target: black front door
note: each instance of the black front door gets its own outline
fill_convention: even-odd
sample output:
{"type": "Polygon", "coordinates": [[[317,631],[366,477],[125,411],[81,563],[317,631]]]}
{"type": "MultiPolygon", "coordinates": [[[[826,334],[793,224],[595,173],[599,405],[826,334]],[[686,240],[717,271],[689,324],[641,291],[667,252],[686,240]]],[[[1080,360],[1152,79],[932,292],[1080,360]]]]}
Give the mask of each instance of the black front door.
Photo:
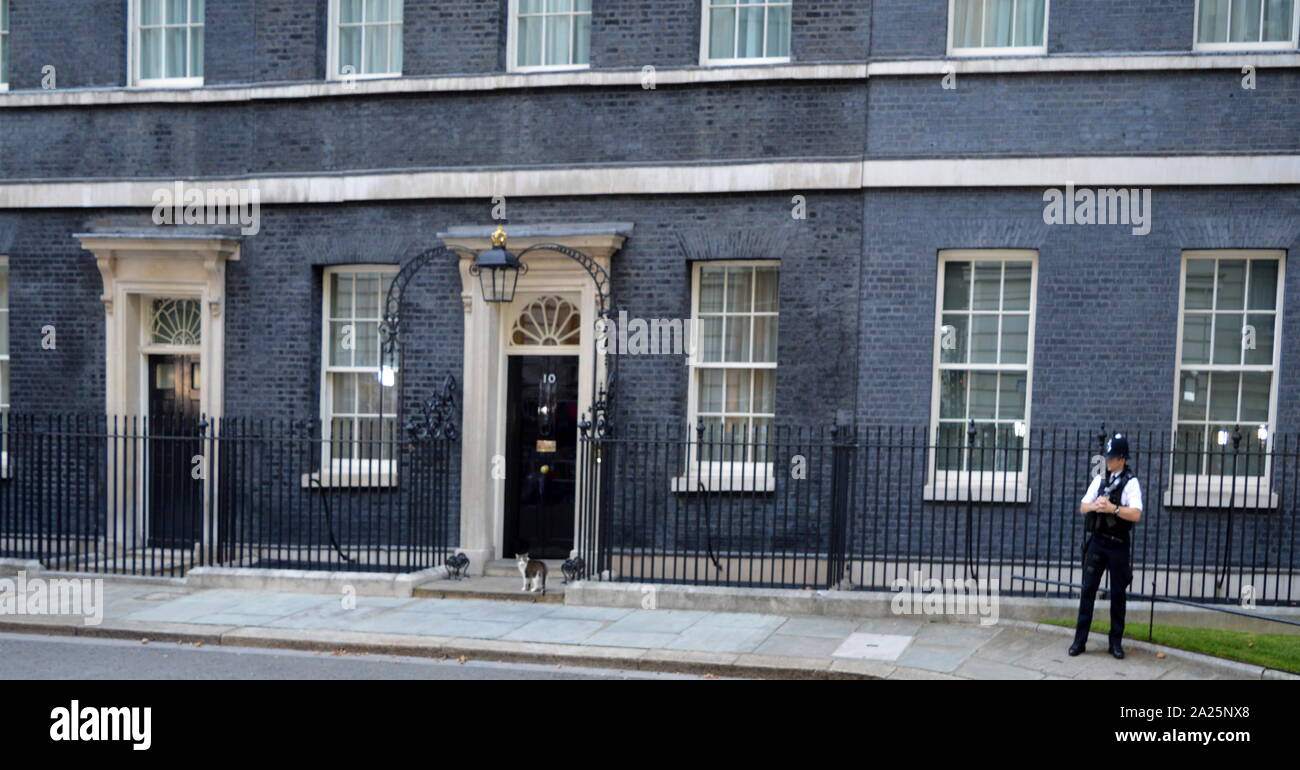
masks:
{"type": "Polygon", "coordinates": [[[199,435],[201,375],[199,357],[192,355],[150,355],[148,359],[149,410],[148,487],[149,534],[151,547],[192,548],[199,539],[206,468],[202,456],[203,449],[199,435]]]}
{"type": "Polygon", "coordinates": [[[512,356],[509,360],[509,383],[506,474],[505,549],[507,556],[528,552],[535,558],[567,558],[574,544],[574,526],[578,405],[578,356],[512,356]]]}

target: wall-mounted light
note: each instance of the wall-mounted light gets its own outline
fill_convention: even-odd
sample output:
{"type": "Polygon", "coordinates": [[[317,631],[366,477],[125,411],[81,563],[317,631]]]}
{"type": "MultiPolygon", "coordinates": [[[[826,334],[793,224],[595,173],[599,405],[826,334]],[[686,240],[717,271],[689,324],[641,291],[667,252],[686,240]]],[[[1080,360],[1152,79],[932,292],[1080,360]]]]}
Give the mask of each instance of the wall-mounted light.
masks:
{"type": "Polygon", "coordinates": [[[1229,432],[1226,430],[1219,430],[1217,433],[1217,441],[1218,445],[1222,446],[1226,446],[1228,442],[1229,438],[1229,432]]]}

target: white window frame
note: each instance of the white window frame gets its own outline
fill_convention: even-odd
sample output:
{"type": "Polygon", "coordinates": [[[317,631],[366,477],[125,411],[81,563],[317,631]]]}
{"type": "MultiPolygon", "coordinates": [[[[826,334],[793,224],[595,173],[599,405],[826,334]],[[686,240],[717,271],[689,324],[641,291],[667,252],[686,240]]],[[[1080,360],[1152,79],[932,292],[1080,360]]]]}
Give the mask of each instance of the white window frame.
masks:
{"type": "MultiPolygon", "coordinates": [[[[584,70],[590,69],[590,40],[588,44],[588,62],[582,63],[547,65],[518,65],[518,52],[519,39],[518,32],[519,0],[509,0],[508,7],[507,40],[507,72],[546,72],[584,70]]],[[[583,15],[592,16],[592,11],[588,10],[584,12],[559,12],[545,15],[559,15],[566,14],[572,17],[583,15]]]]}
{"type": "MultiPolygon", "coordinates": [[[[340,273],[378,273],[396,276],[400,266],[389,264],[346,264],[327,267],[323,272],[322,291],[320,386],[321,452],[321,470],[317,473],[303,475],[302,486],[337,487],[380,487],[395,486],[397,482],[396,458],[382,459],[336,458],[332,456],[333,389],[330,374],[349,371],[364,373],[378,370],[371,367],[336,367],[329,364],[330,342],[330,328],[331,276],[340,273]]],[[[394,439],[398,438],[396,390],[394,387],[393,417],[394,421],[394,439]]],[[[400,358],[394,371],[400,377],[400,358]]],[[[384,364],[381,346],[380,351],[380,368],[384,364]]],[[[379,310],[381,317],[385,309],[381,303],[379,310]]]]}
{"type": "MultiPolygon", "coordinates": [[[[4,25],[0,27],[0,62],[8,63],[8,56],[10,43],[10,39],[8,13],[9,0],[0,0],[0,7],[3,7],[4,25]]],[[[0,92],[9,91],[9,84],[7,79],[0,79],[0,92]]]]}
{"type": "MultiPolygon", "coordinates": [[[[339,0],[329,0],[328,11],[327,50],[327,68],[326,79],[332,81],[367,80],[402,77],[402,70],[379,73],[339,73],[339,59],[340,47],[339,42],[340,20],[339,0]]],[[[400,23],[402,27],[401,41],[404,46],[406,32],[405,15],[405,0],[400,4],[401,14],[399,22],[384,22],[384,24],[400,23]]],[[[405,53],[403,49],[402,68],[405,69],[405,53]]],[[[364,58],[365,52],[363,45],[362,55],[364,58]]]]}
{"type": "MultiPolygon", "coordinates": [[[[1048,32],[1050,28],[1050,0],[1045,0],[1042,37],[1043,43],[1037,46],[1015,46],[959,47],[954,46],[956,0],[948,0],[948,16],[947,49],[949,56],[972,56],[981,57],[1006,56],[1046,55],[1048,47],[1048,32]]],[[[1013,26],[1015,21],[1015,16],[1013,10],[1013,26]]]]}
{"type": "MultiPolygon", "coordinates": [[[[1189,474],[1175,473],[1172,452],[1176,452],[1182,379],[1185,368],[1199,371],[1268,372],[1272,375],[1270,383],[1268,430],[1270,437],[1276,434],[1281,354],[1283,346],[1286,252],[1282,250],[1256,249],[1183,250],[1180,260],[1179,298],[1174,373],[1170,473],[1171,482],[1163,497],[1166,507],[1202,507],[1275,508],[1278,501],[1277,495],[1270,490],[1271,458],[1266,454],[1262,477],[1239,476],[1234,486],[1229,475],[1201,473],[1189,474]],[[1278,267],[1274,321],[1273,360],[1270,365],[1195,364],[1183,365],[1182,358],[1184,337],[1187,267],[1193,259],[1239,260],[1276,260],[1278,267]]],[[[1243,434],[1257,430],[1259,424],[1242,425],[1243,434]]],[[[1211,312],[1218,312],[1216,296],[1211,312]]],[[[1211,362],[1213,358],[1213,337],[1211,337],[1211,362]]],[[[1243,307],[1243,314],[1249,314],[1248,307],[1243,307]]],[[[1237,407],[1240,412],[1240,390],[1237,407]]]]}
{"type": "MultiPolygon", "coordinates": [[[[695,426],[699,416],[698,393],[698,373],[700,369],[767,369],[779,373],[779,362],[742,362],[730,364],[714,362],[701,362],[697,359],[701,349],[699,317],[699,303],[702,271],[704,267],[776,267],[778,272],[778,288],[780,284],[781,260],[704,260],[693,263],[691,271],[691,315],[694,338],[688,360],[688,413],[687,436],[690,443],[684,475],[673,479],[672,488],[674,492],[696,492],[702,482],[708,491],[770,491],[775,490],[774,461],[731,460],[697,461],[697,451],[695,426]]],[[[777,311],[751,311],[748,315],[780,318],[779,293],[777,311]]],[[[770,417],[775,429],[776,411],[770,412],[746,412],[749,417],[770,417]]],[[[778,351],[781,331],[778,319],[777,330],[778,351]]],[[[753,336],[750,341],[752,359],[753,336]]],[[[751,409],[753,404],[751,380],[751,409]]]]}
{"type": "MultiPolygon", "coordinates": [[[[204,77],[162,78],[141,78],[141,62],[142,48],[140,40],[142,0],[130,0],[128,8],[128,63],[129,81],[132,87],[149,88],[195,88],[204,86],[204,77]]],[[[215,2],[220,0],[205,0],[204,21],[200,24],[188,24],[183,26],[203,28],[205,37],[204,44],[206,52],[206,18],[207,2],[215,2]]],[[[189,50],[186,54],[187,63],[189,58],[189,50]]]]}
{"type": "MultiPolygon", "coordinates": [[[[735,66],[781,64],[792,62],[792,54],[780,57],[710,58],[710,29],[712,0],[701,0],[702,22],[701,21],[700,60],[701,66],[735,66]]],[[[793,6],[798,0],[764,0],[762,5],[765,9],[772,5],[788,5],[790,9],[790,47],[793,52],[793,6]]],[[[765,51],[768,32],[768,14],[764,13],[764,49],[765,51]]]]}
{"type": "MultiPolygon", "coordinates": [[[[933,501],[966,501],[972,497],[975,501],[1029,503],[1028,471],[1032,418],[1034,360],[1037,310],[1037,287],[1039,276],[1039,257],[1037,249],[947,249],[938,252],[931,380],[932,394],[929,434],[931,448],[928,454],[928,482],[923,491],[923,499],[933,501]],[[1026,364],[942,364],[942,339],[945,268],[948,262],[977,262],[982,261],[1031,262],[1031,273],[1026,364]],[[1025,411],[1023,420],[1025,431],[1019,471],[938,470],[937,463],[942,387],[942,372],[950,367],[970,371],[1019,371],[1022,367],[1026,373],[1025,411]]],[[[1025,311],[1010,311],[1018,314],[1025,311]]]]}
{"type": "MultiPolygon", "coordinates": [[[[1290,40],[1285,41],[1227,42],[1204,43],[1199,41],[1199,25],[1202,0],[1195,0],[1195,7],[1192,32],[1193,50],[1200,51],[1285,51],[1294,50],[1300,47],[1300,10],[1296,7],[1300,4],[1300,0],[1292,0],[1292,28],[1290,40]]],[[[1265,2],[1261,2],[1261,36],[1263,32],[1263,15],[1265,8],[1265,2]]]]}

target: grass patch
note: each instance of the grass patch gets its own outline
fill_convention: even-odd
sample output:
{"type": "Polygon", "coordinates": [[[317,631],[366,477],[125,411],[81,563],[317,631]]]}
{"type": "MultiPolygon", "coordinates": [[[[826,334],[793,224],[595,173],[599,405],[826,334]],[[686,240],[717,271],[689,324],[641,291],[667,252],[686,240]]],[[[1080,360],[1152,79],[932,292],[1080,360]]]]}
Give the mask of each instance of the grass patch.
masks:
{"type": "MultiPolygon", "coordinates": [[[[1184,650],[1300,674],[1300,635],[1267,634],[1155,624],[1151,641],[1184,650]]],[[[1148,624],[1125,623],[1125,637],[1146,642],[1148,636],[1148,624]]],[[[1091,631],[1104,635],[1108,634],[1111,625],[1106,621],[1094,621],[1091,631]]],[[[1071,628],[1075,627],[1074,621],[1044,620],[1044,623],[1071,628]]]]}

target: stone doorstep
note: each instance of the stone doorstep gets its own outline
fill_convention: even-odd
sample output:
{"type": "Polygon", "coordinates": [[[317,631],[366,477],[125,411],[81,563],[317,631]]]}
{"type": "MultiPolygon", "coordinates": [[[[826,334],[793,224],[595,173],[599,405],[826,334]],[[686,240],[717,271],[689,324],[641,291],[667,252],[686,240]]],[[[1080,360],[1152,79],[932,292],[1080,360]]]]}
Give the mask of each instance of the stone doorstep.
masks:
{"type": "Polygon", "coordinates": [[[411,595],[416,598],[448,598],[489,600],[534,603],[547,603],[564,604],[565,585],[562,581],[552,582],[548,576],[545,594],[521,591],[522,579],[517,573],[512,577],[473,576],[460,579],[444,579],[429,581],[416,586],[411,595]]]}
{"type": "MultiPolygon", "coordinates": [[[[484,576],[493,577],[514,577],[523,581],[515,559],[499,559],[488,562],[484,567],[483,572],[484,576]]],[[[552,559],[542,559],[548,569],[548,584],[552,581],[560,582],[564,579],[562,568],[564,560],[552,559]]]]}

